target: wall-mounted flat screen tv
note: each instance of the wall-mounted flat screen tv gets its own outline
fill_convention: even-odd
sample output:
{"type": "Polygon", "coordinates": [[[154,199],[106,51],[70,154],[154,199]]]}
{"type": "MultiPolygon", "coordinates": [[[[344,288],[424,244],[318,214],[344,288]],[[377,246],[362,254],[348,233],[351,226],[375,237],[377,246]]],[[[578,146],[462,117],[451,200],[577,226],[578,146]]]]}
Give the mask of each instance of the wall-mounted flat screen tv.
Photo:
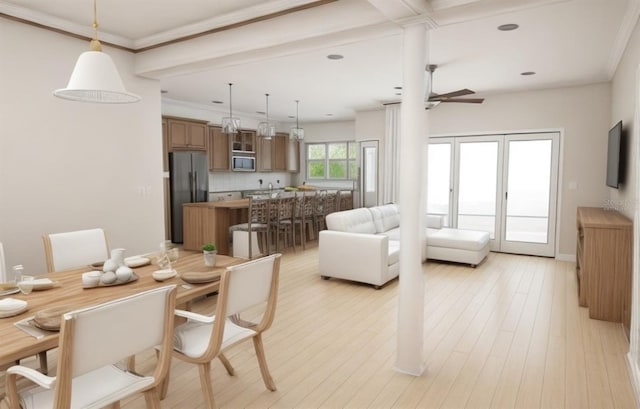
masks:
{"type": "Polygon", "coordinates": [[[606,185],[615,188],[619,188],[620,184],[623,183],[623,178],[625,171],[624,167],[625,161],[625,144],[622,125],[622,121],[620,121],[609,130],[608,139],[607,164],[606,181],[606,185]]]}

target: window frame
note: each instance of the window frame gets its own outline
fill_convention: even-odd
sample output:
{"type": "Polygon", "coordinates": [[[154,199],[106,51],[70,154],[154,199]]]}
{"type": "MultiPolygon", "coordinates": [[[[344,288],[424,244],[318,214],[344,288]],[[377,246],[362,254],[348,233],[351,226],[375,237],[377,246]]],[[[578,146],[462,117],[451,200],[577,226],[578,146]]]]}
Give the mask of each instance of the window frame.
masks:
{"type": "Polygon", "coordinates": [[[305,144],[306,174],[306,179],[316,181],[348,181],[357,180],[358,174],[357,162],[358,142],[352,140],[350,141],[311,142],[305,144]],[[329,157],[330,145],[342,145],[346,145],[346,158],[333,159],[329,157]],[[330,167],[331,163],[344,163],[345,169],[345,177],[343,178],[330,177],[330,167]],[[310,159],[310,146],[324,146],[324,159],[310,159]],[[312,177],[310,171],[312,163],[324,163],[324,173],[323,177],[312,177]],[[354,157],[350,157],[351,151],[355,145],[354,153],[354,157]],[[355,172],[352,172],[352,165],[355,164],[355,172]],[[357,173],[354,175],[351,173],[357,173]]]}

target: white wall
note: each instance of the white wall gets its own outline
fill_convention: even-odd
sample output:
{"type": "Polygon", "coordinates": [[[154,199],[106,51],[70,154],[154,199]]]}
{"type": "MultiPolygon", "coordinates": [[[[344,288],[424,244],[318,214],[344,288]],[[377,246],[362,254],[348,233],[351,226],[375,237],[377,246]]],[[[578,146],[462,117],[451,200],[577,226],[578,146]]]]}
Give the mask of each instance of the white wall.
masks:
{"type": "Polygon", "coordinates": [[[590,206],[603,207],[610,194],[605,184],[607,137],[609,127],[610,85],[606,83],[592,85],[486,96],[484,103],[480,105],[454,104],[441,104],[430,112],[431,135],[446,134],[460,134],[488,132],[503,132],[548,129],[562,129],[561,146],[559,192],[559,257],[575,256],[576,242],[575,223],[577,206],[590,206]],[[569,188],[569,182],[575,182],[576,190],[569,188]]]}
{"type": "Polygon", "coordinates": [[[113,57],[128,90],[142,96],[142,101],[136,104],[114,105],[89,104],[62,100],[51,95],[54,89],[65,87],[78,56],[87,49],[89,43],[0,18],[0,209],[0,241],[4,243],[8,267],[23,263],[27,272],[38,274],[46,272],[42,234],[102,226],[106,229],[111,247],[124,247],[130,255],[155,249],[164,236],[162,181],[162,157],[159,82],[133,76],[133,55],[106,47],[104,51],[113,57]]]}
{"type": "MultiPolygon", "coordinates": [[[[639,159],[635,155],[635,147],[638,130],[634,121],[634,114],[640,109],[636,97],[639,93],[640,84],[638,74],[640,67],[640,26],[637,23],[612,81],[612,97],[610,126],[621,120],[627,136],[628,158],[626,177],[626,182],[619,190],[611,189],[611,201],[616,208],[637,223],[635,219],[635,212],[638,205],[636,201],[636,185],[638,181],[636,171],[636,164],[639,159]]],[[[628,356],[628,366],[630,370],[631,380],[637,401],[640,401],[640,302],[638,298],[640,294],[638,263],[637,258],[633,264],[632,291],[632,312],[630,332],[630,348],[628,356]]],[[[638,257],[638,243],[639,237],[634,235],[634,257],[638,257]]],[[[637,224],[634,229],[634,233],[638,231],[637,224]]]]}
{"type": "MultiPolygon", "coordinates": [[[[435,135],[449,135],[551,129],[562,129],[561,176],[559,186],[559,255],[562,259],[575,257],[575,218],[577,206],[604,206],[609,196],[609,189],[605,185],[606,149],[610,117],[610,85],[606,83],[584,86],[486,96],[485,102],[481,105],[453,104],[441,104],[435,109],[425,112],[425,126],[429,114],[430,134],[435,135]],[[569,188],[569,182],[576,182],[575,190],[569,188]]],[[[313,129],[314,137],[324,141],[333,136],[338,140],[358,140],[377,139],[381,140],[380,153],[384,158],[384,135],[385,112],[382,110],[358,113],[355,128],[344,123],[337,131],[334,124],[317,124],[313,129]]]]}

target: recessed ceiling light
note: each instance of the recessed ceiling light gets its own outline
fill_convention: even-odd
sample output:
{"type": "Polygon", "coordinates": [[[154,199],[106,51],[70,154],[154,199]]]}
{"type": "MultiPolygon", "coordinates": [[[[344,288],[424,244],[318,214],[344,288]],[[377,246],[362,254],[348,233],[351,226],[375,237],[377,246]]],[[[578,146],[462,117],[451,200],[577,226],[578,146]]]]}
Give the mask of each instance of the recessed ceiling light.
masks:
{"type": "Polygon", "coordinates": [[[166,90],[161,90],[161,94],[165,94],[169,92],[166,90]]]}
{"type": "Polygon", "coordinates": [[[326,113],[328,114],[325,114],[325,116],[330,117],[334,115],[330,113],[326,113]]]}
{"type": "Polygon", "coordinates": [[[297,118],[293,115],[289,115],[288,118],[293,119],[297,118]]]}
{"type": "Polygon", "coordinates": [[[396,96],[400,96],[403,94],[400,92],[395,93],[396,96]]]}
{"type": "Polygon", "coordinates": [[[397,86],[395,87],[394,88],[394,89],[399,90],[403,89],[402,88],[401,86],[397,86]]]}
{"type": "Polygon", "coordinates": [[[215,100],[210,101],[215,104],[223,104],[223,101],[215,100]]]}
{"type": "Polygon", "coordinates": [[[264,111],[256,111],[257,114],[266,115],[266,112],[264,111]]]}
{"type": "Polygon", "coordinates": [[[520,27],[519,26],[518,24],[508,23],[510,24],[505,24],[498,26],[498,30],[503,31],[511,31],[515,30],[520,27]]]}
{"type": "Polygon", "coordinates": [[[520,73],[520,75],[525,76],[531,76],[536,74],[536,72],[532,71],[528,71],[520,73]]]}
{"type": "Polygon", "coordinates": [[[327,55],[327,58],[331,60],[339,60],[344,58],[344,56],[339,54],[331,54],[327,55]]]}

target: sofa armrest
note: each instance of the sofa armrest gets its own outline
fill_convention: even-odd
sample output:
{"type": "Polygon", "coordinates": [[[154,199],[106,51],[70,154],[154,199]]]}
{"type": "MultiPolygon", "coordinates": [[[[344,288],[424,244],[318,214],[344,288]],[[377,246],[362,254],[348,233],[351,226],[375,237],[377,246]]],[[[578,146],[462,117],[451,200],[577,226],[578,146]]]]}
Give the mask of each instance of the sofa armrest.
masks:
{"type": "Polygon", "coordinates": [[[322,276],[339,278],[377,285],[381,285],[388,281],[388,237],[383,235],[365,234],[325,230],[320,232],[319,239],[319,269],[322,276]]]}

